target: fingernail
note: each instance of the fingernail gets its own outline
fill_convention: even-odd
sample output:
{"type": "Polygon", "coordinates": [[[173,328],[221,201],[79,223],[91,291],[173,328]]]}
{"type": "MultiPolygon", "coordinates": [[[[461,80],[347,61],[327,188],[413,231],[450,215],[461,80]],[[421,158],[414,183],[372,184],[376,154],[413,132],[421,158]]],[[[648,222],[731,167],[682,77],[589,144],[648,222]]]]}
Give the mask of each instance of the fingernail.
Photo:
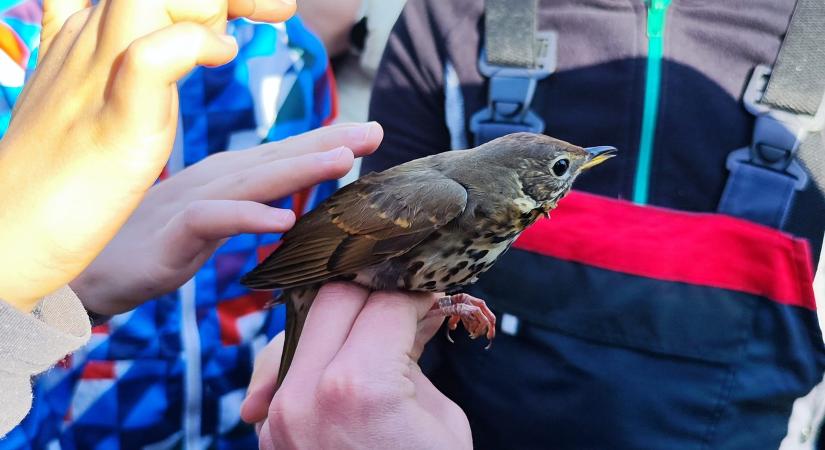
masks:
{"type": "Polygon", "coordinates": [[[272,215],[273,220],[278,224],[276,225],[281,225],[285,223],[290,223],[294,221],[294,213],[290,210],[278,209],[274,209],[272,215]]]}
{"type": "Polygon", "coordinates": [[[366,142],[373,127],[373,122],[371,122],[366,124],[360,125],[349,130],[348,129],[347,135],[350,140],[354,143],[362,144],[366,142]]]}
{"type": "Polygon", "coordinates": [[[326,162],[335,162],[339,160],[344,153],[347,148],[345,147],[338,147],[338,148],[318,154],[317,158],[321,161],[326,162]]]}

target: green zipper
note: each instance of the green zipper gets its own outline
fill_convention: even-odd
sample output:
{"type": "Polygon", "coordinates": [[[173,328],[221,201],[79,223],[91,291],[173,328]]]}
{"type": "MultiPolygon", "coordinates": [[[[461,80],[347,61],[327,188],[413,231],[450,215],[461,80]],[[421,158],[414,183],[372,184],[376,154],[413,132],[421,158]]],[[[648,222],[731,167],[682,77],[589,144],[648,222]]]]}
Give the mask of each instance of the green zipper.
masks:
{"type": "Polygon", "coordinates": [[[648,42],[648,49],[644,104],[638,162],[637,166],[634,186],[633,201],[638,204],[648,204],[649,184],[660,93],[661,65],[664,47],[664,34],[667,9],[671,0],[648,0],[647,30],[648,42]]]}

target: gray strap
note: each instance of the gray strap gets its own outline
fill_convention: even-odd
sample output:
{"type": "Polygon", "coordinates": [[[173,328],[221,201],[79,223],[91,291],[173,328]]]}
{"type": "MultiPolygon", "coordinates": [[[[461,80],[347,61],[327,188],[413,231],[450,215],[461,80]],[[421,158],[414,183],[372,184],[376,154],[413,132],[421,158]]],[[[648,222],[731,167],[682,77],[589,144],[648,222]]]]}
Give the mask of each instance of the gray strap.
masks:
{"type": "Polygon", "coordinates": [[[825,138],[822,132],[818,132],[813,134],[801,144],[799,151],[798,157],[808,171],[811,177],[811,181],[817,186],[821,193],[825,194],[825,150],[825,138]]]}
{"type": "MultiPolygon", "coordinates": [[[[825,96],[825,0],[798,0],[786,35],[771,74],[762,102],[775,108],[809,116],[815,116],[825,96]]],[[[804,139],[798,151],[797,158],[810,176],[811,182],[807,190],[801,194],[819,204],[825,192],[825,138],[822,130],[817,130],[804,139]]],[[[801,206],[792,208],[788,222],[792,225],[808,223],[812,214],[821,214],[821,211],[810,211],[810,200],[806,204],[808,208],[801,206]]],[[[812,128],[821,128],[822,117],[812,121],[821,125],[812,128]]]]}
{"type": "Polygon", "coordinates": [[[537,21],[537,6],[538,0],[485,0],[485,43],[488,63],[492,65],[512,67],[532,68],[535,66],[537,21]]]}
{"type": "Polygon", "coordinates": [[[825,0],[798,0],[789,27],[770,77],[762,102],[772,107],[800,114],[815,115],[825,92],[825,30],[825,0]]]}

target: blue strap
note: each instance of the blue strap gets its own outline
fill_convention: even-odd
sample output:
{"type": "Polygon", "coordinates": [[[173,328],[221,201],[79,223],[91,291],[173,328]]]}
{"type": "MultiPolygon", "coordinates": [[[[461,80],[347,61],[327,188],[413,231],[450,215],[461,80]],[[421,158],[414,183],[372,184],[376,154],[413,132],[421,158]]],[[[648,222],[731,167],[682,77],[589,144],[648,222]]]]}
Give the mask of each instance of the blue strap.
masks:
{"type": "MultiPolygon", "coordinates": [[[[729,178],[718,208],[720,212],[782,229],[789,214],[796,192],[805,189],[810,177],[798,160],[798,149],[810,132],[821,130],[825,125],[825,110],[822,106],[825,98],[825,79],[821,76],[825,68],[825,48],[822,37],[825,29],[825,3],[821,0],[797,0],[794,12],[774,67],[757,66],[746,89],[743,101],[747,109],[756,116],[752,144],[747,148],[734,151],[728,158],[729,178]]],[[[815,169],[814,165],[808,165],[808,169],[815,169]]]]}
{"type": "Polygon", "coordinates": [[[719,212],[780,229],[784,226],[797,191],[804,189],[808,182],[809,176],[796,157],[800,145],[807,135],[806,129],[810,126],[789,113],[779,113],[768,110],[757,116],[754,127],[752,142],[750,146],[732,152],[727,159],[727,167],[730,172],[718,209],[719,212]]]}
{"type": "Polygon", "coordinates": [[[719,205],[719,211],[726,214],[745,219],[775,228],[781,228],[787,218],[796,190],[797,179],[786,174],[747,163],[733,165],[719,205]]]}
{"type": "Polygon", "coordinates": [[[505,122],[480,122],[474,131],[475,145],[477,146],[508,134],[519,132],[524,132],[541,133],[543,130],[543,123],[539,126],[533,126],[527,123],[505,122]]]}

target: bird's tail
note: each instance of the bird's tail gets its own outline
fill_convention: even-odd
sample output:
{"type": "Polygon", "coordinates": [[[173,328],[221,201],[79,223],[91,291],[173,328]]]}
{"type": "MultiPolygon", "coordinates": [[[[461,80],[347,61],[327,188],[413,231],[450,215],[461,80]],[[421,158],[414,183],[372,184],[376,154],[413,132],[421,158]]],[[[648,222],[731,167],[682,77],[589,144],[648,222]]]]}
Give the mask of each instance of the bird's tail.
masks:
{"type": "Polygon", "coordinates": [[[282,301],[286,304],[286,320],[284,345],[278,375],[276,382],[276,390],[280,387],[286,375],[294,357],[298,342],[310,307],[319,289],[319,285],[309,285],[300,287],[287,289],[283,291],[282,296],[277,300],[282,301]]]}

